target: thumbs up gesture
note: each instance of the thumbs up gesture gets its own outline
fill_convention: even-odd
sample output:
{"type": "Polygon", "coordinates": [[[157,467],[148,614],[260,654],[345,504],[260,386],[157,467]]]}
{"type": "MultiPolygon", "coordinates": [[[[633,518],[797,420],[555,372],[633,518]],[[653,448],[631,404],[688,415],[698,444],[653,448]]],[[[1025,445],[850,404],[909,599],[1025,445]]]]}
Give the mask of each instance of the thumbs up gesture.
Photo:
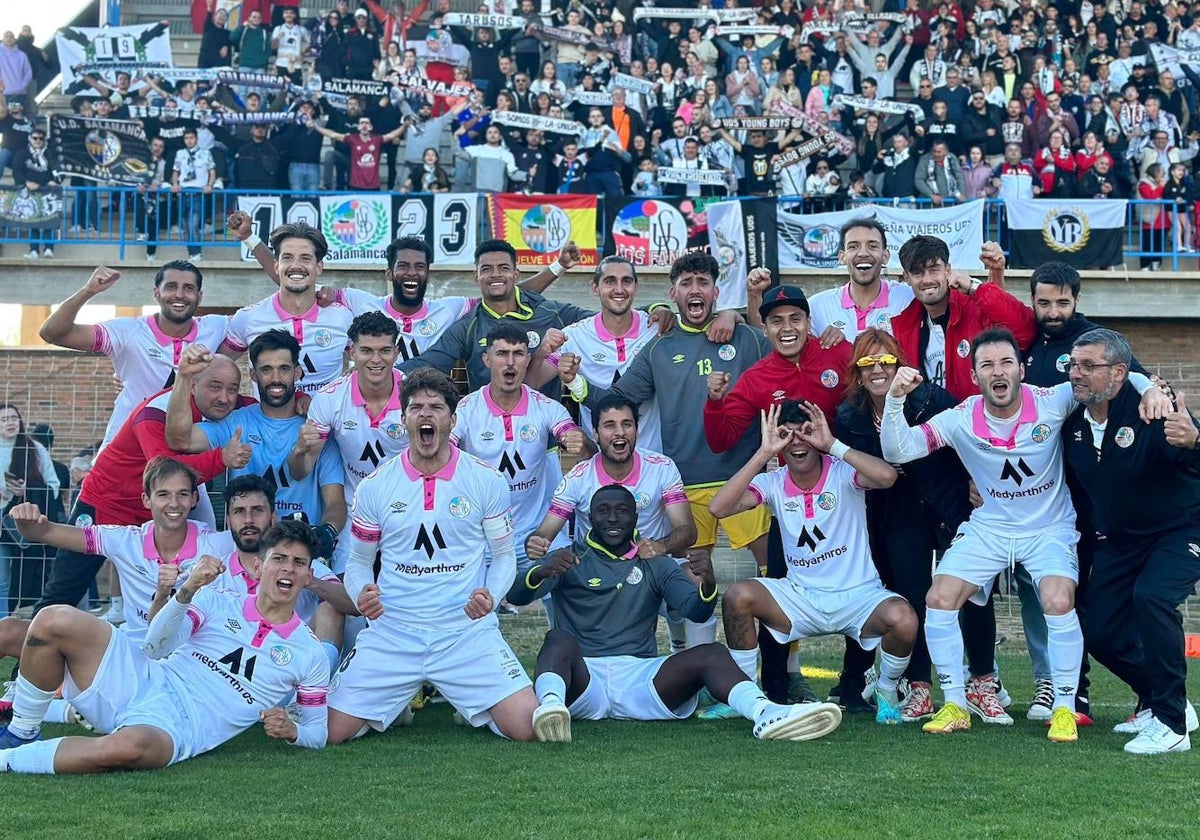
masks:
{"type": "Polygon", "coordinates": [[[1175,411],[1168,413],[1165,418],[1164,431],[1167,442],[1176,447],[1187,449],[1195,449],[1200,439],[1200,431],[1197,427],[1187,408],[1185,394],[1181,392],[1177,395],[1175,411]]]}
{"type": "Polygon", "coordinates": [[[252,453],[251,445],[241,442],[242,429],[239,425],[235,430],[234,434],[222,449],[222,459],[226,467],[232,469],[241,469],[247,465],[252,453]]]}

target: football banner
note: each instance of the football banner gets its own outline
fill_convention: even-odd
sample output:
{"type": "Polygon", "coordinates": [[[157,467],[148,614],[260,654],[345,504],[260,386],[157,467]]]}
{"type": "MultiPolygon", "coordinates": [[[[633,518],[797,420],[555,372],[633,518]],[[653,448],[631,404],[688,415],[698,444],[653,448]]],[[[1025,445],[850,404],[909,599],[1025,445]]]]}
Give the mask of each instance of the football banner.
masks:
{"type": "Polygon", "coordinates": [[[449,26],[481,27],[499,29],[524,29],[528,23],[525,18],[518,15],[470,13],[448,13],[442,16],[444,25],[449,26]]]}
{"type": "Polygon", "coordinates": [[[51,166],[55,172],[107,183],[130,185],[147,183],[153,178],[146,161],[152,159],[144,128],[137,121],[104,120],[52,115],[49,119],[49,145],[48,156],[51,166]]]}
{"type": "Polygon", "coordinates": [[[724,186],[728,184],[728,175],[723,170],[715,169],[693,169],[681,167],[665,167],[659,166],[657,170],[658,181],[662,184],[690,184],[724,186]]]}
{"type": "Polygon", "coordinates": [[[57,228],[61,224],[63,216],[63,198],[61,188],[42,187],[37,190],[30,190],[24,186],[17,187],[6,186],[0,188],[0,228],[34,229],[57,228]]]}
{"type": "Polygon", "coordinates": [[[982,248],[984,201],[973,201],[958,205],[939,207],[901,208],[875,204],[866,204],[847,210],[816,214],[798,214],[779,209],[777,213],[779,268],[836,268],[840,242],[840,229],[848,220],[875,217],[884,225],[890,247],[889,270],[900,271],[899,249],[904,242],[916,235],[932,235],[945,241],[950,251],[950,261],[953,268],[973,269],[983,267],[979,257],[982,248]]]}
{"type": "Polygon", "coordinates": [[[706,210],[725,198],[654,197],[650,198],[605,198],[606,225],[605,254],[622,256],[638,267],[668,267],[677,258],[687,252],[705,250],[709,245],[708,223],[706,210]]]}
{"type": "MultiPolygon", "coordinates": [[[[1005,200],[1005,210],[1010,236],[1010,266],[1014,268],[1034,268],[1048,261],[1062,261],[1078,269],[1093,268],[1106,268],[1123,262],[1123,242],[1127,224],[1128,202],[1120,199],[1070,200],[1005,200]]],[[[1153,205],[1146,206],[1161,209],[1153,205]]]]}
{"type": "Polygon", "coordinates": [[[776,202],[772,199],[753,199],[740,201],[723,201],[707,206],[709,249],[720,265],[718,281],[718,309],[744,309],[747,304],[746,279],[750,269],[758,267],[774,268],[778,263],[778,237],[776,233],[776,202]]]}
{"type": "Polygon", "coordinates": [[[582,252],[582,266],[595,266],[598,260],[597,245],[597,199],[595,195],[548,195],[499,194],[488,197],[493,237],[507,241],[517,252],[518,267],[543,267],[549,265],[568,241],[573,240],[582,252]]]}
{"type": "Polygon", "coordinates": [[[573,120],[544,116],[536,114],[514,111],[490,111],[492,122],[498,124],[526,130],[536,130],[565,135],[575,135],[582,134],[584,127],[581,123],[573,120]]]}
{"type": "Polygon", "coordinates": [[[647,95],[653,92],[655,84],[652,80],[623,73],[614,73],[611,78],[611,86],[614,88],[620,88],[647,95]]]}
{"type": "MultiPolygon", "coordinates": [[[[238,196],[238,209],[250,215],[254,234],[267,242],[271,230],[279,224],[305,222],[325,233],[331,249],[326,261],[350,264],[385,265],[385,248],[395,238],[411,235],[421,236],[434,247],[433,263],[442,266],[472,266],[478,231],[478,197],[476,193],[391,195],[371,193],[360,195],[323,196],[303,195],[238,196]]],[[[241,248],[243,261],[255,262],[245,245],[241,248]]]]}
{"type": "Polygon", "coordinates": [[[116,66],[121,65],[145,65],[163,67],[174,67],[168,26],[162,23],[105,28],[63,27],[56,33],[56,43],[62,78],[62,93],[100,96],[83,78],[83,71],[100,77],[111,86],[116,87],[116,66]]]}

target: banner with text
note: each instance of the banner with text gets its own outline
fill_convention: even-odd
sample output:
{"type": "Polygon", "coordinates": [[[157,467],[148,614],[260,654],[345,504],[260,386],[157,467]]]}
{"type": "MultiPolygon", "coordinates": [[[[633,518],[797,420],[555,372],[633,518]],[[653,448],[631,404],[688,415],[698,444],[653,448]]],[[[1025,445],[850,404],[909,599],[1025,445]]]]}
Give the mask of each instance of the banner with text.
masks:
{"type": "Polygon", "coordinates": [[[0,228],[32,229],[59,228],[63,217],[63,197],[61,188],[53,188],[43,187],[36,190],[31,190],[24,186],[18,187],[6,186],[0,188],[0,228]]]}
{"type": "Polygon", "coordinates": [[[104,28],[64,27],[56,32],[56,43],[62,78],[62,93],[100,96],[84,79],[84,75],[95,75],[115,89],[117,81],[115,67],[123,65],[139,65],[168,68],[174,66],[168,26],[162,23],[104,28]]]}
{"type": "Polygon", "coordinates": [[[582,252],[581,266],[595,266],[598,260],[597,245],[597,200],[595,195],[543,195],[499,194],[488,197],[493,236],[508,242],[516,250],[518,266],[524,267],[549,265],[568,241],[573,240],[582,252]]]}
{"type": "Polygon", "coordinates": [[[101,182],[128,185],[148,183],[153,177],[146,162],[152,159],[144,128],[140,122],[132,121],[106,120],[52,115],[49,119],[49,159],[52,169],[56,172],[101,182]]]}
{"type": "MultiPolygon", "coordinates": [[[[1054,201],[1038,199],[1034,200],[1009,200],[1004,203],[1010,234],[1010,265],[1014,268],[1034,268],[1048,261],[1062,261],[1078,269],[1106,268],[1123,262],[1122,247],[1126,229],[1128,201],[1114,199],[1054,201]]],[[[1142,205],[1141,210],[1165,212],[1165,208],[1157,205],[1142,205]]]]}
{"type": "Polygon", "coordinates": [[[778,237],[776,233],[776,202],[772,199],[752,199],[740,201],[723,201],[710,205],[707,210],[709,249],[721,267],[718,282],[718,309],[743,309],[747,304],[746,281],[749,270],[756,267],[773,268],[778,265],[778,237]]]}
{"type": "Polygon", "coordinates": [[[605,255],[616,255],[629,260],[636,267],[667,267],[680,256],[690,251],[706,250],[709,246],[708,223],[705,210],[722,199],[714,198],[655,197],[623,199],[608,197],[605,202],[606,226],[605,255]]]}

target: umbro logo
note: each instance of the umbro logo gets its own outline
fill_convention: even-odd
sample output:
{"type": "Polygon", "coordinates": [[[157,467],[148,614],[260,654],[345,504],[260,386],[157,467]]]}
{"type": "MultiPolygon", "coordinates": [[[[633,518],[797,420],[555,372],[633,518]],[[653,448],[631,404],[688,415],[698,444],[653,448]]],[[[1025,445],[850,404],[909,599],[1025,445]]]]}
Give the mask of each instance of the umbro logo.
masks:
{"type": "Polygon", "coordinates": [[[357,422],[352,420],[348,420],[343,422],[343,428],[347,430],[352,430],[357,428],[357,422]]]}
{"type": "Polygon", "coordinates": [[[1082,430],[1076,430],[1073,435],[1073,440],[1076,442],[1082,442],[1082,430]]]}
{"type": "Polygon", "coordinates": [[[1005,465],[1000,476],[1000,480],[1012,480],[1019,488],[1023,483],[1024,479],[1034,477],[1035,473],[1027,464],[1022,457],[1015,462],[1009,459],[1005,459],[1005,465]]]}
{"type": "Polygon", "coordinates": [[[398,502],[393,502],[390,506],[391,511],[398,513],[403,513],[407,508],[407,503],[402,501],[396,501],[398,502]]]}
{"type": "Polygon", "coordinates": [[[599,588],[602,582],[600,578],[592,578],[587,581],[588,586],[591,588],[599,588]]]}
{"type": "Polygon", "coordinates": [[[673,364],[682,364],[685,360],[685,356],[682,354],[677,354],[672,357],[673,364]]]}
{"type": "Polygon", "coordinates": [[[599,362],[605,361],[607,357],[605,353],[601,352],[595,352],[591,357],[594,361],[599,362]]]}
{"type": "Polygon", "coordinates": [[[226,628],[233,632],[237,632],[241,630],[241,624],[235,619],[231,618],[226,621],[226,628]]]}
{"type": "Polygon", "coordinates": [[[482,440],[487,441],[491,441],[495,438],[495,434],[492,430],[488,430],[483,432],[480,436],[482,440]]]}

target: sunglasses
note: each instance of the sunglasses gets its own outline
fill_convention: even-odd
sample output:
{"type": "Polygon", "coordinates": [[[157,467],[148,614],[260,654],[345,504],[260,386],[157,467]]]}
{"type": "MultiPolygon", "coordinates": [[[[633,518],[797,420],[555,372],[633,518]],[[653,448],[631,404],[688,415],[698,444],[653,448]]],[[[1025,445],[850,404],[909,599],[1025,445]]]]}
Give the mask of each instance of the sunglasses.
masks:
{"type": "Polygon", "coordinates": [[[871,368],[878,364],[886,366],[891,365],[897,365],[898,359],[895,355],[885,353],[862,356],[854,364],[860,368],[871,368]]]}

